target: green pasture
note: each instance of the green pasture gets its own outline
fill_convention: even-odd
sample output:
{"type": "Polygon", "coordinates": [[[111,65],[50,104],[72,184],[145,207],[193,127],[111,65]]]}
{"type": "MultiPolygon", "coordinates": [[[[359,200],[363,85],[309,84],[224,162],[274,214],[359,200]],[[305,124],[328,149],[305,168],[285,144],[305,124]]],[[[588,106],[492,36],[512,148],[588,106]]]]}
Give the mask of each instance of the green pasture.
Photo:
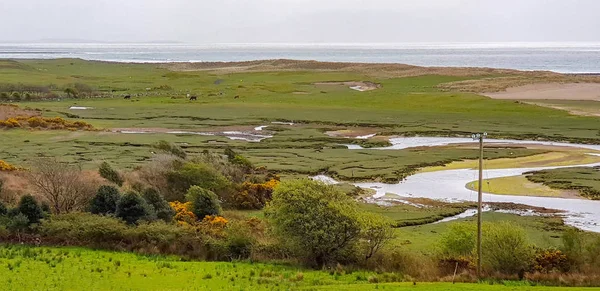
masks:
{"type": "Polygon", "coordinates": [[[5,290],[240,290],[430,290],[600,290],[592,288],[568,288],[534,287],[525,282],[510,282],[470,284],[395,282],[403,280],[403,276],[396,274],[379,274],[368,272],[335,271],[302,269],[283,265],[240,262],[186,262],[174,257],[151,257],[125,253],[101,251],[78,248],[61,248],[14,246],[0,246],[0,283],[5,290]]]}

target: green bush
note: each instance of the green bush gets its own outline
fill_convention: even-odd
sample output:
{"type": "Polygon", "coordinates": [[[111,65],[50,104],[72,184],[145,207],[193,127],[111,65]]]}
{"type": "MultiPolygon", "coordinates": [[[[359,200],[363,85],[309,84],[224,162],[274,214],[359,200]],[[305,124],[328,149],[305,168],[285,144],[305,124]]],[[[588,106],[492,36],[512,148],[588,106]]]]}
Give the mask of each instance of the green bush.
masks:
{"type": "Polygon", "coordinates": [[[29,224],[39,223],[40,219],[44,218],[44,213],[40,205],[37,200],[32,195],[26,195],[21,197],[21,198],[16,209],[27,218],[29,224]]]}
{"type": "Polygon", "coordinates": [[[468,257],[472,256],[476,246],[477,234],[477,229],[475,224],[463,223],[456,223],[450,225],[448,230],[442,236],[440,240],[440,250],[443,256],[453,258],[468,257]]]}
{"type": "Polygon", "coordinates": [[[124,221],[129,224],[136,224],[140,220],[151,220],[155,217],[154,210],[146,202],[140,195],[134,192],[128,192],[122,196],[117,203],[116,214],[115,212],[116,217],[120,218],[124,221]]]}
{"type": "Polygon", "coordinates": [[[358,241],[361,232],[361,228],[357,206],[354,201],[342,192],[331,186],[315,181],[306,179],[281,182],[274,192],[272,200],[266,209],[266,216],[271,222],[275,232],[283,242],[289,243],[302,257],[306,258],[320,266],[324,265],[338,254],[358,241]]]}
{"type": "Polygon", "coordinates": [[[198,186],[191,186],[186,195],[186,201],[191,202],[192,206],[191,211],[195,214],[198,219],[202,220],[205,216],[210,215],[219,215],[221,211],[220,203],[216,194],[209,190],[202,188],[198,186]]]}
{"type": "Polygon", "coordinates": [[[154,188],[148,188],[143,192],[143,197],[148,204],[153,207],[157,218],[162,220],[166,222],[171,222],[176,212],[173,209],[160,193],[154,188]]]}
{"type": "Polygon", "coordinates": [[[222,174],[212,167],[204,163],[186,163],[178,169],[167,174],[167,180],[169,187],[173,193],[173,197],[169,200],[182,200],[183,196],[191,186],[198,186],[202,188],[210,190],[217,193],[229,187],[230,183],[222,174]]]}
{"type": "Polygon", "coordinates": [[[48,220],[43,220],[38,230],[44,237],[44,241],[64,245],[74,245],[123,251],[133,251],[148,254],[173,254],[202,260],[227,257],[223,255],[217,256],[210,254],[211,247],[203,237],[197,235],[192,229],[165,223],[161,221],[136,225],[128,225],[120,219],[108,216],[101,216],[88,213],[71,213],[56,215],[48,220]]]}
{"type": "Polygon", "coordinates": [[[112,243],[122,241],[125,237],[127,229],[127,225],[123,221],[113,217],[96,215],[84,213],[71,213],[52,216],[51,220],[44,220],[41,224],[39,230],[42,235],[67,243],[88,244],[93,244],[112,243]]]}
{"type": "Polygon", "coordinates": [[[111,182],[117,184],[120,188],[123,184],[123,179],[119,173],[110,166],[107,162],[103,162],[100,166],[99,168],[99,172],[100,176],[111,182]]]}
{"type": "Polygon", "coordinates": [[[230,222],[226,230],[226,239],[227,253],[230,259],[238,260],[245,259],[249,258],[252,252],[253,246],[256,242],[255,238],[251,234],[250,229],[245,225],[239,222],[230,222]]]}
{"type": "Polygon", "coordinates": [[[19,237],[21,233],[26,231],[31,223],[29,218],[25,215],[23,213],[19,213],[16,215],[11,217],[8,223],[7,227],[10,232],[17,234],[19,237]]]}
{"type": "MultiPolygon", "coordinates": [[[[535,252],[527,237],[527,235],[523,228],[507,222],[483,223],[482,251],[482,263],[484,270],[490,273],[496,272],[506,274],[516,274],[528,269],[533,263],[535,252]]],[[[466,257],[470,257],[472,261],[475,261],[476,249],[476,225],[464,223],[452,225],[448,232],[444,234],[441,240],[441,246],[442,254],[451,258],[459,259],[466,257]]]]}
{"type": "Polygon", "coordinates": [[[116,214],[117,204],[121,196],[118,189],[112,186],[104,185],[98,188],[97,193],[90,202],[89,211],[94,214],[99,214],[103,215],[112,214],[116,214]]]}

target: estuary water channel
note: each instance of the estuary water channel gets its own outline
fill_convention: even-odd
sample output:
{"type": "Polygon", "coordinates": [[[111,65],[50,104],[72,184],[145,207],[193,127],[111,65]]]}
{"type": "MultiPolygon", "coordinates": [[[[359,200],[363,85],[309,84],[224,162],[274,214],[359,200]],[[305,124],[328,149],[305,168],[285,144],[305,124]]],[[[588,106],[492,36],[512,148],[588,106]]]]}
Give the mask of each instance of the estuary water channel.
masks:
{"type": "MultiPolygon", "coordinates": [[[[477,193],[467,188],[466,184],[477,179],[478,169],[455,169],[421,173],[410,176],[397,184],[373,183],[355,183],[354,185],[368,189],[372,189],[376,191],[374,198],[380,198],[387,194],[393,194],[402,197],[436,199],[450,202],[471,201],[477,201],[477,193]]],[[[484,202],[507,202],[554,209],[564,211],[564,219],[566,224],[588,231],[600,232],[600,201],[581,199],[576,199],[507,195],[499,195],[484,193],[483,198],[484,202]]],[[[403,137],[390,139],[392,146],[372,150],[397,150],[416,147],[431,146],[439,146],[455,144],[472,144],[477,147],[477,142],[469,138],[423,137],[403,137]]],[[[485,170],[484,179],[490,179],[503,177],[518,176],[526,172],[578,166],[589,167],[600,166],[600,163],[581,165],[573,165],[558,167],[548,167],[516,168],[485,170]]],[[[600,151],[600,145],[578,144],[538,141],[512,140],[501,140],[491,139],[484,142],[488,144],[520,144],[571,147],[588,149],[594,151],[600,151]]],[[[320,180],[330,183],[334,182],[321,176],[320,180]]],[[[360,147],[349,146],[350,149],[360,149],[360,147]]]]}

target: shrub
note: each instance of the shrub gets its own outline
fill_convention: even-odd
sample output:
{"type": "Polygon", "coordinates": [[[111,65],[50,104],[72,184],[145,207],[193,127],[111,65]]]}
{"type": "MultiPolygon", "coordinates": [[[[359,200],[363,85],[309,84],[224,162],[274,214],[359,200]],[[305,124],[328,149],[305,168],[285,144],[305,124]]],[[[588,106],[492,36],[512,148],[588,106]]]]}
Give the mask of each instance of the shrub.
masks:
{"type": "Polygon", "coordinates": [[[10,232],[17,234],[18,235],[20,241],[20,236],[22,232],[26,231],[31,223],[29,218],[24,214],[23,213],[19,213],[16,215],[11,217],[7,227],[10,232]]]}
{"type": "Polygon", "coordinates": [[[186,193],[191,186],[197,186],[217,193],[222,191],[229,187],[229,181],[220,173],[212,167],[203,163],[185,163],[183,166],[176,170],[167,174],[167,178],[168,184],[173,194],[172,200],[183,200],[183,194],[186,193]]]}
{"type": "Polygon", "coordinates": [[[153,146],[157,149],[174,155],[182,159],[184,159],[187,157],[187,153],[180,147],[174,144],[164,140],[162,140],[157,143],[153,146]]]}
{"type": "Polygon", "coordinates": [[[261,209],[265,206],[267,202],[271,200],[274,189],[280,182],[276,180],[272,179],[264,183],[259,183],[245,182],[241,185],[241,189],[234,195],[231,204],[234,208],[239,209],[261,209]]]}
{"type": "Polygon", "coordinates": [[[482,247],[485,252],[483,256],[482,261],[487,268],[492,271],[508,274],[516,274],[528,268],[532,263],[534,254],[531,245],[528,240],[526,232],[522,228],[507,222],[501,222],[488,225],[485,231],[485,235],[482,241],[482,247]]]}
{"type": "Polygon", "coordinates": [[[14,166],[2,160],[0,160],[0,171],[14,171],[18,169],[14,166]]]}
{"type": "Polygon", "coordinates": [[[182,203],[178,201],[168,203],[175,212],[175,216],[172,218],[180,225],[193,225],[197,220],[196,215],[189,210],[192,208],[190,202],[182,203]]]}
{"type": "Polygon", "coordinates": [[[24,195],[20,200],[16,209],[27,218],[29,224],[38,223],[44,217],[44,213],[41,207],[38,202],[33,196],[29,195],[24,195]]]}
{"type": "Polygon", "coordinates": [[[119,173],[110,166],[107,162],[103,162],[100,166],[99,168],[99,172],[100,176],[111,182],[117,184],[120,188],[123,184],[123,179],[119,173]]]}
{"type": "Polygon", "coordinates": [[[567,257],[571,266],[578,269],[584,264],[586,260],[586,256],[585,251],[586,241],[584,236],[582,232],[576,229],[569,229],[563,233],[562,238],[562,251],[567,257]]]}
{"type": "Polygon", "coordinates": [[[173,209],[160,193],[156,189],[148,188],[143,192],[143,197],[148,204],[153,207],[157,218],[162,220],[166,222],[171,222],[175,213],[173,209]]]}
{"type": "Polygon", "coordinates": [[[269,204],[266,210],[266,216],[271,222],[275,232],[284,242],[288,242],[293,249],[318,265],[322,266],[339,253],[356,242],[359,237],[361,230],[357,207],[354,201],[343,193],[335,188],[320,182],[305,179],[282,182],[273,193],[273,199],[269,204]]]}
{"type": "Polygon", "coordinates": [[[227,227],[226,232],[226,238],[227,252],[231,260],[232,259],[237,259],[237,260],[249,258],[251,254],[253,246],[256,242],[256,241],[252,236],[249,229],[245,225],[241,223],[232,223],[227,227]]]}
{"type": "MultiPolygon", "coordinates": [[[[484,223],[483,228],[483,232],[482,247],[483,251],[482,264],[486,271],[491,273],[496,272],[506,274],[516,274],[528,269],[529,266],[533,264],[534,254],[533,249],[528,240],[526,233],[522,228],[506,222],[497,222],[495,223],[484,223]]],[[[444,234],[441,243],[442,254],[457,259],[468,257],[473,258],[476,252],[476,225],[464,223],[453,225],[448,232],[444,234]]]]}
{"type": "Polygon", "coordinates": [[[98,244],[122,241],[128,228],[123,221],[109,216],[101,216],[83,213],[71,213],[52,216],[52,219],[43,221],[40,226],[40,233],[45,236],[53,238],[62,242],[71,243],[81,243],[86,244],[91,243],[98,244]]]}
{"type": "Polygon", "coordinates": [[[56,159],[50,158],[36,159],[32,166],[32,169],[28,176],[30,183],[37,191],[41,195],[48,201],[53,209],[54,213],[61,213],[82,210],[89,206],[90,201],[97,192],[97,182],[85,174],[80,166],[62,163],[56,159]]]}
{"type": "Polygon", "coordinates": [[[129,192],[121,196],[117,204],[116,213],[116,217],[120,218],[129,224],[136,224],[140,220],[151,220],[154,215],[153,210],[140,195],[134,192],[129,192]]]}
{"type": "Polygon", "coordinates": [[[121,196],[118,189],[112,186],[104,185],[98,189],[97,193],[94,198],[90,201],[89,211],[94,214],[100,214],[104,215],[111,214],[116,214],[117,204],[121,196]]]}
{"type": "Polygon", "coordinates": [[[1,200],[0,202],[0,216],[4,216],[8,213],[8,209],[7,208],[2,202],[1,200]]]}
{"type": "Polygon", "coordinates": [[[440,250],[443,256],[454,258],[467,257],[472,256],[476,243],[476,238],[477,230],[475,224],[461,223],[450,224],[448,231],[443,234],[440,240],[440,250]]]}
{"type": "Polygon", "coordinates": [[[555,249],[538,249],[536,252],[532,269],[532,271],[537,272],[543,273],[562,272],[569,272],[570,266],[567,256],[559,250],[555,249]]]}
{"type": "Polygon", "coordinates": [[[220,214],[221,210],[220,203],[216,194],[209,190],[202,188],[198,186],[191,186],[186,195],[186,200],[191,203],[191,210],[197,218],[203,218],[206,216],[216,215],[220,214]]]}

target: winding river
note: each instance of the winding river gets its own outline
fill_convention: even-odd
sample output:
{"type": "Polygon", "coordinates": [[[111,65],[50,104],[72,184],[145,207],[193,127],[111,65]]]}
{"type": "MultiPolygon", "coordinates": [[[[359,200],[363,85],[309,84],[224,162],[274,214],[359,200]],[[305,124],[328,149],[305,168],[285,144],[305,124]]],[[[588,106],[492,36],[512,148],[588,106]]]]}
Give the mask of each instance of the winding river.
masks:
{"type": "MultiPolygon", "coordinates": [[[[408,177],[399,184],[369,183],[356,183],[355,185],[364,188],[369,188],[376,191],[375,197],[380,197],[388,193],[404,197],[415,197],[428,198],[453,202],[464,201],[477,201],[477,193],[466,188],[466,184],[477,179],[478,169],[458,169],[421,173],[408,177]]],[[[565,223],[584,230],[600,232],[600,201],[596,201],[581,199],[503,195],[496,195],[487,193],[483,195],[484,202],[510,202],[565,211],[565,223]]],[[[389,139],[393,146],[376,149],[379,150],[394,150],[415,147],[472,143],[476,146],[476,142],[469,138],[419,137],[410,137],[408,138],[397,138],[389,139]]],[[[558,167],[519,168],[486,170],[484,174],[485,179],[515,176],[521,175],[525,172],[579,166],[591,167],[600,166],[600,162],[595,164],[577,165],[558,167]]],[[[496,140],[492,139],[484,141],[488,143],[509,144],[527,144],[574,147],[600,151],[600,145],[573,144],[567,143],[516,140],[496,140]]],[[[360,148],[353,146],[349,149],[355,149],[360,148]]]]}

